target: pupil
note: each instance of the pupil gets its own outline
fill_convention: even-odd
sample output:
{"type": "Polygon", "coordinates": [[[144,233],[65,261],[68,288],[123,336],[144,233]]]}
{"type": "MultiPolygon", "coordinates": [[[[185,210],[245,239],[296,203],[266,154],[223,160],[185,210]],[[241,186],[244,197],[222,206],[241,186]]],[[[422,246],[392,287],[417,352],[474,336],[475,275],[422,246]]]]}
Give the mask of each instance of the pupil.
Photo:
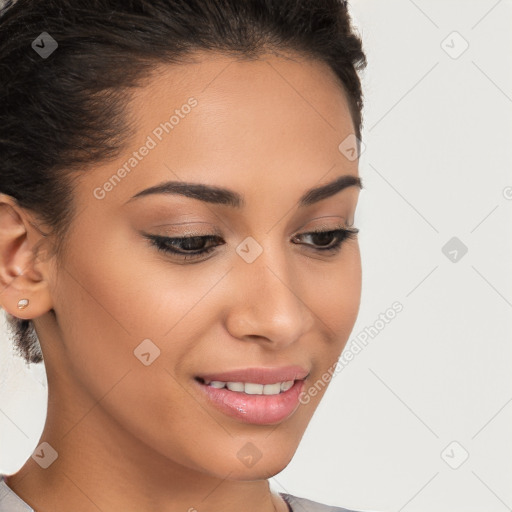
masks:
{"type": "Polygon", "coordinates": [[[332,235],[331,235],[328,233],[321,233],[316,235],[318,239],[319,237],[320,239],[320,244],[316,244],[319,245],[329,245],[329,241],[332,235]]]}
{"type": "Polygon", "coordinates": [[[192,237],[185,240],[184,239],[183,245],[185,249],[192,250],[196,249],[201,249],[204,244],[204,242],[199,237],[192,237]],[[198,246],[200,247],[194,247],[194,246],[198,241],[200,242],[202,241],[203,243],[198,246]]]}

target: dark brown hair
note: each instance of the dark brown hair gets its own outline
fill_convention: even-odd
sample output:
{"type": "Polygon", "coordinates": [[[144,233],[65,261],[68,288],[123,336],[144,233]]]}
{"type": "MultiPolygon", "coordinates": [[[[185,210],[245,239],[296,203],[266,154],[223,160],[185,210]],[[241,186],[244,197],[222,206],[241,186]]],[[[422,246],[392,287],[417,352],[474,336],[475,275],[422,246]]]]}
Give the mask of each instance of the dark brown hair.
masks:
{"type": "MultiPolygon", "coordinates": [[[[72,177],[97,162],[107,161],[119,155],[135,127],[127,118],[125,111],[130,89],[142,85],[153,69],[162,64],[183,62],[196,51],[211,51],[241,58],[255,58],[267,52],[288,51],[324,62],[333,70],[346,94],[357,138],[361,139],[363,97],[358,72],[367,66],[360,38],[354,31],[346,2],[339,0],[18,0],[5,3],[0,15],[0,191],[14,198],[19,206],[32,211],[51,231],[57,254],[62,249],[66,234],[75,213],[72,198],[72,177]],[[31,45],[44,31],[59,43],[57,49],[45,59],[31,45]]],[[[32,322],[7,315],[14,345],[27,362],[42,362],[42,354],[32,322]]]]}

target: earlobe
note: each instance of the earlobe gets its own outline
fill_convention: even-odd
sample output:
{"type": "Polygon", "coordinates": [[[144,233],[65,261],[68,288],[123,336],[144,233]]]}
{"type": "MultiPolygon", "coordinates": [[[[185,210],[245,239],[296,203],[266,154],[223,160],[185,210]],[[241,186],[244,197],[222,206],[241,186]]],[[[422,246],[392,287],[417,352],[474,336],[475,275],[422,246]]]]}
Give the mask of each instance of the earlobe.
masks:
{"type": "Polygon", "coordinates": [[[47,280],[48,266],[38,258],[38,252],[45,240],[41,232],[33,228],[28,216],[22,209],[18,207],[14,199],[4,194],[0,194],[0,303],[3,309],[16,318],[30,319],[38,317],[53,308],[47,280]]]}

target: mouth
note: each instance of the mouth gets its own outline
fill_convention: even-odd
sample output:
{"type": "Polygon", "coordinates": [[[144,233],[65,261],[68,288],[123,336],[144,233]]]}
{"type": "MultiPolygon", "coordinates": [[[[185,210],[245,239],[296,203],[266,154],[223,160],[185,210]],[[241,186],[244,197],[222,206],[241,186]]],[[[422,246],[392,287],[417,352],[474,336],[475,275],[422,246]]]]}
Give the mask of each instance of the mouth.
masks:
{"type": "Polygon", "coordinates": [[[262,384],[258,383],[235,381],[231,381],[227,382],[215,380],[206,380],[198,376],[196,380],[202,384],[208,386],[218,389],[222,389],[224,388],[234,392],[242,393],[250,395],[276,395],[288,391],[293,386],[296,381],[292,380],[273,383],[262,384]]]}
{"type": "Polygon", "coordinates": [[[198,376],[194,379],[207,403],[226,415],[246,423],[261,425],[273,425],[289,418],[297,409],[299,405],[299,397],[309,372],[300,367],[288,367],[284,368],[253,368],[228,372],[198,376]]]}

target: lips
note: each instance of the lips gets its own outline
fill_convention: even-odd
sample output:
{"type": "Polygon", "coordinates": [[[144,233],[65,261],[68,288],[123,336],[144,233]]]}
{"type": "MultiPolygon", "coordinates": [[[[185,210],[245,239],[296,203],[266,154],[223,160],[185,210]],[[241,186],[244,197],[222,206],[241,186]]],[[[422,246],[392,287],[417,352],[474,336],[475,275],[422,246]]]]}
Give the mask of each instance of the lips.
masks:
{"type": "Polygon", "coordinates": [[[302,380],[306,378],[309,372],[301,366],[289,366],[280,368],[262,367],[258,368],[256,367],[229,371],[218,373],[213,373],[201,374],[197,378],[204,381],[239,382],[262,384],[273,384],[279,382],[302,380]]]}
{"type": "Polygon", "coordinates": [[[244,422],[259,425],[272,425],[283,421],[291,416],[297,409],[299,405],[299,397],[304,385],[304,379],[309,375],[308,371],[298,365],[279,368],[251,368],[215,373],[206,373],[196,377],[195,380],[202,396],[206,403],[228,416],[244,422]],[[277,383],[288,383],[276,394],[268,394],[252,393],[252,388],[270,388],[277,383]],[[237,386],[223,387],[221,383],[244,383],[245,387],[244,392],[237,386]]]}

